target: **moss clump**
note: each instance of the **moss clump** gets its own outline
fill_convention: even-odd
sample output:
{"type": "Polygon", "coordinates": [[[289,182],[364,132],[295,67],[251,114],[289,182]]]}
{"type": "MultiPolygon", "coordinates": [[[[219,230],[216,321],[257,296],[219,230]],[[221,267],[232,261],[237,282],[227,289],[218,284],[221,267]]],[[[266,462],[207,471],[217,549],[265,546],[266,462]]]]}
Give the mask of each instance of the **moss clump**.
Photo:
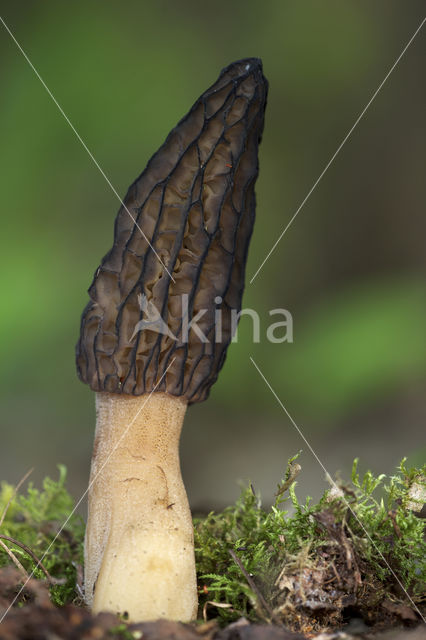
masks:
{"type": "MultiPolygon", "coordinates": [[[[425,469],[407,469],[403,460],[392,477],[376,476],[368,472],[361,477],[355,460],[350,483],[335,482],[316,505],[308,498],[302,505],[295,494],[296,478],[301,469],[296,456],[289,460],[284,479],[279,483],[274,504],[270,509],[263,508],[260,499],[251,487],[244,489],[236,504],[226,508],[223,512],[194,520],[196,559],[200,600],[200,618],[218,617],[224,624],[243,616],[254,622],[263,621],[284,622],[287,627],[307,633],[341,626],[349,616],[361,617],[374,628],[383,628],[402,621],[413,625],[419,618],[426,579],[425,521],[420,512],[425,501],[425,469]]],[[[30,484],[25,495],[20,495],[10,484],[2,483],[0,495],[0,535],[16,540],[18,544],[2,539],[29,575],[33,571],[36,578],[46,579],[46,574],[23,547],[23,544],[39,559],[51,577],[50,596],[53,604],[82,603],[76,584],[83,557],[84,524],[80,517],[72,515],[73,501],[65,488],[66,470],[60,465],[58,480],[45,479],[41,492],[30,484]]],[[[12,558],[0,546],[0,567],[12,564],[12,558]]]]}
{"type": "MultiPolygon", "coordinates": [[[[72,513],[74,506],[74,501],[66,489],[66,468],[62,465],[58,465],[59,477],[57,481],[47,478],[43,482],[43,488],[40,492],[30,482],[25,495],[21,495],[8,483],[2,481],[0,493],[0,518],[3,513],[4,519],[0,529],[0,535],[16,540],[19,545],[3,538],[4,542],[29,575],[33,573],[33,577],[46,580],[46,570],[51,577],[50,584],[50,593],[52,601],[57,605],[67,604],[78,599],[76,588],[77,569],[82,566],[83,556],[84,523],[80,517],[72,513]],[[45,572],[24,548],[24,544],[40,560],[45,572]]],[[[0,551],[0,568],[13,563],[12,559],[1,546],[0,551]]]]}
{"type": "Polygon", "coordinates": [[[393,476],[375,476],[369,471],[361,479],[357,470],[358,460],[354,462],[351,484],[334,483],[317,504],[313,506],[309,498],[301,505],[295,493],[295,477],[300,470],[295,457],[289,461],[285,477],[278,486],[275,502],[269,510],[263,509],[259,498],[251,488],[245,489],[235,505],[218,514],[210,513],[206,518],[195,520],[196,565],[199,577],[200,603],[205,615],[220,616],[226,623],[243,615],[252,620],[283,621],[294,629],[306,631],[342,625],[348,610],[372,624],[386,624],[387,611],[381,606],[390,600],[393,605],[409,605],[411,620],[415,619],[421,606],[426,580],[425,523],[414,513],[412,495],[418,495],[416,511],[420,511],[425,491],[425,470],[406,469],[404,459],[393,476]],[[287,502],[294,508],[291,516],[284,507],[287,502]]]}

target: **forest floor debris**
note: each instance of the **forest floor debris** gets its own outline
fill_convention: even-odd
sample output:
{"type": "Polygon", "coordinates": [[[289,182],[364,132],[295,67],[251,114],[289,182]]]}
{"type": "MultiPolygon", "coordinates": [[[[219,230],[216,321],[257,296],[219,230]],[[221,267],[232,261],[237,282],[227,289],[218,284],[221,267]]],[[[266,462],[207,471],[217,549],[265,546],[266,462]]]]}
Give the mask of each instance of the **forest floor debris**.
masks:
{"type": "Polygon", "coordinates": [[[180,640],[298,640],[304,638],[331,640],[382,637],[387,640],[426,640],[425,614],[426,556],[424,507],[425,499],[425,470],[407,469],[403,460],[394,476],[374,476],[369,471],[360,476],[355,460],[350,483],[330,480],[330,488],[314,506],[308,498],[302,505],[296,496],[296,481],[301,469],[296,456],[289,460],[285,476],[277,488],[275,503],[266,510],[252,486],[244,489],[237,503],[220,512],[194,519],[196,555],[200,604],[198,623],[187,625],[165,621],[134,625],[111,614],[92,615],[84,605],[81,587],[84,522],[74,514],[61,529],[73,508],[73,502],[65,487],[66,471],[61,466],[58,482],[47,478],[41,492],[29,484],[25,494],[20,494],[19,489],[3,482],[0,497],[0,616],[7,612],[0,624],[0,640],[59,638],[103,638],[159,640],[170,637],[180,640]]]}

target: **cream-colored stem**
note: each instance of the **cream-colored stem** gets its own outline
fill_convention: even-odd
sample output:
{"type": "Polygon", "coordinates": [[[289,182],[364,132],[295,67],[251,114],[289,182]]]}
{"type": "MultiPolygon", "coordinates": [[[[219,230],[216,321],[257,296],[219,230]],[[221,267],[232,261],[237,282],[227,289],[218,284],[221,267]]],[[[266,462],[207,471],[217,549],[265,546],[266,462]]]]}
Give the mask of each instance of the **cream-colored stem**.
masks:
{"type": "Polygon", "coordinates": [[[89,491],[89,511],[85,542],[85,599],[95,612],[104,611],[127,614],[132,621],[151,620],[162,618],[189,621],[197,616],[197,600],[192,521],[179,463],[179,439],[187,404],[181,399],[164,393],[136,396],[102,393],[96,393],[97,422],[89,491]]]}

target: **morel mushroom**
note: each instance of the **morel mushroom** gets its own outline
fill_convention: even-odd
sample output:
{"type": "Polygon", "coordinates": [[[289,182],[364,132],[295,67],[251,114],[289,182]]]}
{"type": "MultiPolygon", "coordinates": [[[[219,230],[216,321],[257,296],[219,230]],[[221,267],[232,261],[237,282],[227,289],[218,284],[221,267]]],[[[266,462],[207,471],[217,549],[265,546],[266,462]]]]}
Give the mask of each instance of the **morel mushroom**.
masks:
{"type": "Polygon", "coordinates": [[[85,543],[85,598],[94,611],[126,612],[131,620],[166,618],[187,621],[196,617],[197,600],[192,521],[180,470],[178,447],[181,428],[187,405],[205,400],[223,364],[233,328],[233,317],[241,308],[247,253],[255,215],[254,187],[258,172],[258,147],[262,134],[267,88],[260,59],[251,58],[233,63],[223,70],[215,84],[201,95],[187,115],[181,120],[129,190],[116,219],[113,247],[100,263],[89,291],[90,301],[82,314],[80,339],[77,346],[77,368],[80,379],[96,391],[97,423],[89,489],[89,511],[85,543]]]}

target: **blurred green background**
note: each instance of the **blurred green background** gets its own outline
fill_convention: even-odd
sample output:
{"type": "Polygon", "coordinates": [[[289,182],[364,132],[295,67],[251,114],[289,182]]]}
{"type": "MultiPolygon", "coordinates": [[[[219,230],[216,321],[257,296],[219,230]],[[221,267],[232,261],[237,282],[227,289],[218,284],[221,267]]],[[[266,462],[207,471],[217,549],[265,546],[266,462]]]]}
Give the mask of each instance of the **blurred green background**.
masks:
{"type": "MultiPolygon", "coordinates": [[[[425,459],[426,372],[425,213],[426,86],[425,82],[426,28],[420,33],[252,285],[247,285],[243,306],[257,309],[262,319],[262,343],[252,345],[250,319],[241,320],[238,343],[230,346],[226,364],[208,402],[189,409],[182,441],[183,474],[193,508],[219,507],[238,496],[237,479],[250,479],[268,503],[289,456],[303,448],[299,495],[317,495],[325,487],[324,473],[248,359],[252,356],[329,472],[348,475],[352,458],[361,456],[361,467],[387,472],[406,454],[412,463],[425,459]],[[294,344],[272,345],[265,340],[269,308],[290,309],[294,319],[294,344]]],[[[261,56],[271,89],[260,157],[257,218],[246,272],[249,280],[424,17],[424,2],[387,0],[258,1],[201,3],[193,1],[47,2],[2,3],[3,17],[119,193],[123,195],[170,130],[229,62],[242,57],[261,56]]],[[[87,485],[94,426],[94,394],[75,377],[74,349],[92,275],[111,244],[118,201],[5,30],[0,27],[1,255],[0,337],[1,401],[0,477],[14,483],[33,465],[35,482],[47,474],[55,475],[57,461],[68,465],[70,486],[77,499],[87,485]]]]}

